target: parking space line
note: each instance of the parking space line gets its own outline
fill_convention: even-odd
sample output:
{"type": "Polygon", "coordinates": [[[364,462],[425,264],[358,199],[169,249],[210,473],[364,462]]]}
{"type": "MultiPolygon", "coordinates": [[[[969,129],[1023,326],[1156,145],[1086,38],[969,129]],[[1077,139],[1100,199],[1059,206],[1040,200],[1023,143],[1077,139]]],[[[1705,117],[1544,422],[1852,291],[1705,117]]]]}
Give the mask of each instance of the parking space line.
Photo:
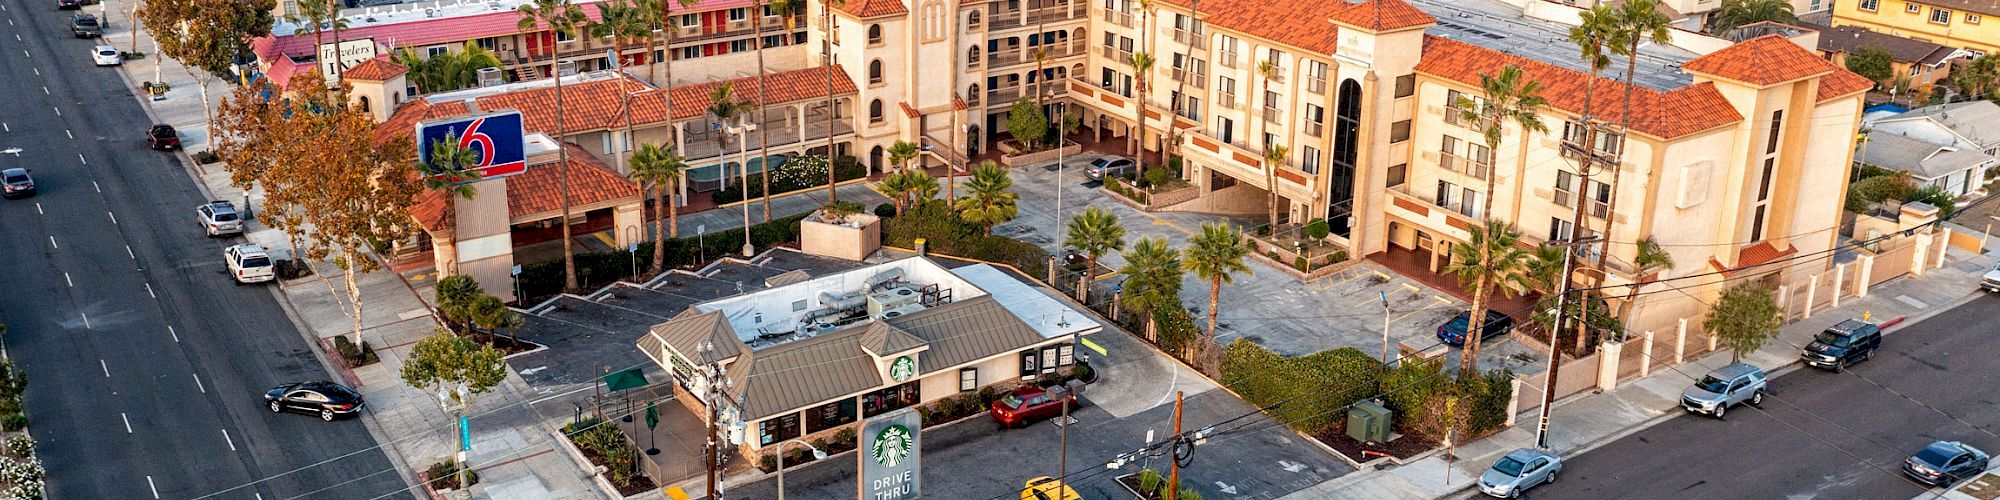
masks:
{"type": "Polygon", "coordinates": [[[65,129],[66,136],[68,136],[68,138],[73,140],[74,138],[73,132],[69,129],[65,129]]]}
{"type": "Polygon", "coordinates": [[[237,451],[237,449],[233,443],[233,439],[231,439],[227,430],[223,428],[221,431],[226,442],[231,451],[237,451]]]}
{"type": "Polygon", "coordinates": [[[40,87],[44,90],[45,95],[51,95],[50,92],[46,86],[44,86],[40,87]]]}
{"type": "Polygon", "coordinates": [[[153,499],[158,499],[160,498],[152,476],[148,475],[146,478],[148,483],[149,489],[152,493],[153,499]]]}
{"type": "Polygon", "coordinates": [[[205,387],[199,378],[199,374],[191,374],[194,380],[197,385],[199,392],[206,394],[205,387]]]}
{"type": "MultiPolygon", "coordinates": [[[[78,156],[80,163],[87,165],[87,161],[82,153],[78,153],[77,157],[78,156]]],[[[93,185],[95,186],[97,182],[93,181],[93,185]]],[[[101,192],[101,189],[98,190],[101,192]]]]}
{"type": "Polygon", "coordinates": [[[45,213],[40,203],[38,201],[35,205],[37,209],[38,215],[45,215],[45,213]]]}
{"type": "Polygon", "coordinates": [[[134,432],[132,427],[129,421],[129,418],[126,413],[121,413],[121,420],[123,421],[125,428],[129,434],[133,434],[134,432]]]}

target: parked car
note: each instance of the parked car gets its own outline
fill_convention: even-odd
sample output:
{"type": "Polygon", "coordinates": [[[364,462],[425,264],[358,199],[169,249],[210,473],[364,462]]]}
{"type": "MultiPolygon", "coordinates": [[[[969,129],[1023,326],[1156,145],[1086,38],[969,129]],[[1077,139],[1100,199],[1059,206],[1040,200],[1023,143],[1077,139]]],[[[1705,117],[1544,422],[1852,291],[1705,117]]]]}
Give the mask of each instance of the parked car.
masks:
{"type": "MultiPolygon", "coordinates": [[[[1460,313],[1437,328],[1436,335],[1439,340],[1448,345],[1456,347],[1465,345],[1467,328],[1470,323],[1470,310],[1460,313]]],[[[1514,326],[1514,320],[1509,316],[1494,310],[1488,309],[1484,319],[1485,325],[1483,332],[1482,341],[1508,333],[1514,326]]]]}
{"type": "Polygon", "coordinates": [[[1016,389],[991,403],[990,412],[1001,428],[1025,426],[1036,421],[1058,417],[1062,413],[1063,402],[1067,400],[1072,412],[1076,409],[1077,401],[1073,394],[1060,386],[1047,389],[1032,385],[1016,389]]]}
{"type": "Polygon", "coordinates": [[[1683,408],[1690,412],[1708,414],[1721,419],[1729,406],[1747,403],[1759,406],[1766,390],[1767,376],[1763,370],[1745,363],[1734,363],[1713,370],[1684,391],[1681,399],[1683,408]]]}
{"type": "Polygon", "coordinates": [[[68,10],[81,9],[85,3],[84,0],[56,0],[56,6],[58,10],[68,10]]]}
{"type": "Polygon", "coordinates": [[[147,136],[149,147],[156,150],[174,150],[181,148],[181,142],[176,131],[171,125],[161,124],[155,124],[149,130],[147,136]]]}
{"type": "Polygon", "coordinates": [[[1988,292],[2000,292],[2000,266],[1996,266],[1995,269],[1987,272],[1982,276],[1982,280],[1980,286],[1981,289],[1988,292]]]}
{"type": "Polygon", "coordinates": [[[338,417],[357,414],[365,404],[363,396],[353,390],[339,384],[327,381],[286,384],[269,390],[263,395],[268,407],[274,414],[289,411],[318,415],[323,421],[331,421],[338,417]]]}
{"type": "Polygon", "coordinates": [[[1130,175],[1136,172],[1137,166],[1133,159],[1119,157],[1107,156],[1092,161],[1086,169],[1086,175],[1091,179],[1100,181],[1109,176],[1113,177],[1130,175]]]}
{"type": "Polygon", "coordinates": [[[0,171],[0,185],[4,185],[4,192],[0,192],[7,199],[25,198],[36,194],[36,187],[29,170],[22,168],[11,168],[0,171]]]}
{"type": "Polygon", "coordinates": [[[266,251],[259,245],[252,243],[228,246],[224,250],[225,263],[232,278],[239,284],[246,284],[273,281],[276,277],[272,260],[266,251]]]}
{"type": "Polygon", "coordinates": [[[71,21],[71,28],[75,37],[80,38],[94,38],[101,37],[103,28],[99,19],[95,15],[79,13],[72,16],[71,21]]]}
{"type": "Polygon", "coordinates": [[[224,200],[216,200],[195,208],[199,220],[202,224],[205,234],[211,237],[243,233],[241,217],[231,202],[224,200]]]}
{"type": "Polygon", "coordinates": [[[1505,498],[1517,498],[1526,490],[1538,485],[1555,482],[1557,473],[1562,469],[1562,458],[1544,449],[1523,448],[1511,452],[1504,456],[1479,477],[1478,486],[1481,492],[1490,496],[1505,498]]]}
{"type": "Polygon", "coordinates": [[[1817,335],[1813,341],[1802,350],[1801,357],[1808,365],[1831,369],[1837,372],[1856,362],[1870,359],[1882,340],[1879,325],[1855,319],[1848,319],[1830,327],[1817,335]]]}
{"type": "Polygon", "coordinates": [[[98,66],[114,66],[122,64],[122,54],[112,46],[108,45],[97,45],[92,50],[92,58],[94,63],[98,66]]]}
{"type": "Polygon", "coordinates": [[[1027,481],[1022,492],[1021,500],[1082,500],[1081,496],[1073,489],[1060,481],[1048,476],[1040,476],[1027,481]]]}
{"type": "Polygon", "coordinates": [[[1936,441],[1913,455],[1905,461],[1903,468],[1905,473],[1922,482],[1935,487],[1945,487],[1966,479],[1977,476],[1988,467],[1990,458],[1988,454],[1974,447],[1955,441],[1936,441]]]}

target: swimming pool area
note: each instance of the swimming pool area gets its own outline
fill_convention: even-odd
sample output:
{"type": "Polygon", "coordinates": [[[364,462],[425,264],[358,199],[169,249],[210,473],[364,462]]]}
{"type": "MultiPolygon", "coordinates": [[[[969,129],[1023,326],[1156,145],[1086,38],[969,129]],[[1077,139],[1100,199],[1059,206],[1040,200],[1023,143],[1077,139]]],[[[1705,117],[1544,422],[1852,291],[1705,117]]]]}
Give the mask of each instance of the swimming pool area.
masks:
{"type": "Polygon", "coordinates": [[[745,173],[738,162],[729,162],[717,165],[711,165],[689,169],[686,175],[692,186],[697,191],[704,191],[720,189],[724,183],[724,178],[739,178],[744,175],[763,173],[767,159],[770,166],[774,168],[782,165],[793,155],[783,154],[776,154],[761,158],[754,158],[748,161],[749,167],[745,173]]]}

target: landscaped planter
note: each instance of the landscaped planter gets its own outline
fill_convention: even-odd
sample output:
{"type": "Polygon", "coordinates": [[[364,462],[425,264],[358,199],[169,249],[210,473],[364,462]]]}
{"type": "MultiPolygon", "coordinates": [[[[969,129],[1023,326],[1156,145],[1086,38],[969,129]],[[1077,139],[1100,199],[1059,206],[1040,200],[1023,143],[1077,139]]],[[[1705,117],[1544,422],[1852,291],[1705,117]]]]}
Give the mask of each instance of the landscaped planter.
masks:
{"type": "Polygon", "coordinates": [[[880,219],[874,215],[864,214],[852,214],[836,220],[822,218],[823,212],[816,212],[801,221],[800,248],[804,253],[855,261],[860,261],[880,247],[880,219]]]}
{"type": "Polygon", "coordinates": [[[1081,153],[1081,145],[1074,142],[1066,142],[1063,147],[1046,149],[1031,152],[1019,153],[1008,152],[1003,154],[1000,161],[1004,166],[1015,167],[1053,161],[1057,160],[1059,156],[1072,156],[1081,153]]]}

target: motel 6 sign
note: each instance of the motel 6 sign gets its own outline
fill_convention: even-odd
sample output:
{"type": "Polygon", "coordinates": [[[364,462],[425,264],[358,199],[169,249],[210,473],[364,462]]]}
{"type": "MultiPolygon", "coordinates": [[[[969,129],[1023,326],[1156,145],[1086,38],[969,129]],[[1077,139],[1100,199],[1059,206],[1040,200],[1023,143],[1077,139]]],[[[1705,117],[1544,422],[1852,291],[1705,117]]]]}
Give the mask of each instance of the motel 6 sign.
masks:
{"type": "Polygon", "coordinates": [[[481,179],[507,176],[522,173],[526,170],[523,119],[518,111],[503,111],[441,120],[421,122],[416,125],[418,159],[421,165],[429,165],[431,149],[440,142],[455,137],[458,146],[472,150],[477,158],[471,169],[479,172],[481,179]]]}

